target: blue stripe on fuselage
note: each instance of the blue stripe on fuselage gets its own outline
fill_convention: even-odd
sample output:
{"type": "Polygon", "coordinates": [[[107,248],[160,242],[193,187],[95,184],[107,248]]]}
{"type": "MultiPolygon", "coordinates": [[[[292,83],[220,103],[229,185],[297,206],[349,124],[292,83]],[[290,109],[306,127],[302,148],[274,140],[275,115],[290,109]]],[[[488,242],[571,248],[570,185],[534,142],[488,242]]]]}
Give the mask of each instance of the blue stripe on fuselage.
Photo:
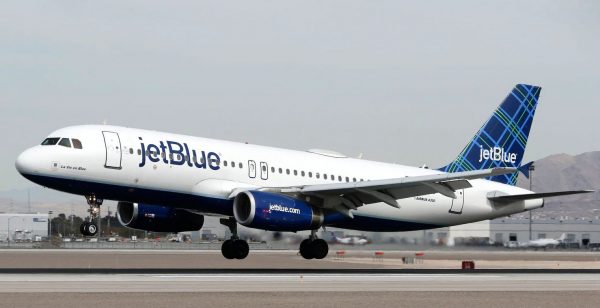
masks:
{"type": "MultiPolygon", "coordinates": [[[[111,200],[125,201],[137,203],[146,203],[181,208],[227,216],[233,216],[233,200],[175,192],[104,183],[28,174],[21,174],[26,178],[37,184],[57,190],[73,194],[84,195],[94,194],[100,198],[111,200]]],[[[338,213],[325,220],[325,225],[339,228],[364,231],[389,232],[418,230],[438,228],[444,226],[372,217],[354,214],[354,218],[349,218],[338,213]]]]}

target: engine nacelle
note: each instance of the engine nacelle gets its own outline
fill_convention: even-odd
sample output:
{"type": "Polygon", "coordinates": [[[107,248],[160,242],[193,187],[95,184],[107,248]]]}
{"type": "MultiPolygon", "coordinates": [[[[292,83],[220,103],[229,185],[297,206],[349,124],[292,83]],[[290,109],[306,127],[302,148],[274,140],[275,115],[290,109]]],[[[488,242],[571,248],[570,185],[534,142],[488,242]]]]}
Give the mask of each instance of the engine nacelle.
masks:
{"type": "Polygon", "coordinates": [[[157,205],[132,203],[130,202],[119,202],[117,209],[117,217],[122,225],[130,228],[148,231],[161,232],[171,232],[196,231],[202,228],[204,221],[204,216],[175,208],[157,205]]]}
{"type": "Polygon", "coordinates": [[[317,229],[323,225],[324,217],[323,213],[320,209],[315,207],[304,201],[280,194],[257,191],[247,191],[239,193],[235,198],[233,210],[235,218],[240,224],[248,227],[272,231],[290,231],[313,230],[317,229]]]}

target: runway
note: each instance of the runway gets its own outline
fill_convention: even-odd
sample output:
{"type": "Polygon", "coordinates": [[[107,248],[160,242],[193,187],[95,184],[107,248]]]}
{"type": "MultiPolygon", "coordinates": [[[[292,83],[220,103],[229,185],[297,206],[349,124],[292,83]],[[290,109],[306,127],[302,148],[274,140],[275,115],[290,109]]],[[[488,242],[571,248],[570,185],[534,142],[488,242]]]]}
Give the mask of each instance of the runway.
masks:
{"type": "Polygon", "coordinates": [[[0,295],[6,307],[80,307],[85,302],[85,306],[118,307],[138,306],[149,307],[242,307],[246,308],[279,307],[480,307],[522,307],[596,307],[600,293],[600,280],[598,274],[363,274],[308,274],[304,275],[278,274],[127,274],[111,275],[89,274],[1,274],[0,279],[0,295]]]}
{"type": "Polygon", "coordinates": [[[324,260],[304,260],[293,251],[256,251],[246,260],[224,260],[218,251],[44,250],[0,251],[0,294],[3,306],[12,307],[80,307],[84,301],[86,306],[117,307],[130,306],[157,307],[308,307],[451,307],[479,306],[494,307],[519,306],[546,307],[595,307],[600,297],[600,272],[597,267],[598,254],[580,253],[562,253],[444,252],[429,251],[421,264],[403,264],[399,259],[414,252],[386,252],[386,259],[375,260],[369,251],[356,252],[344,259],[330,257],[324,260]],[[472,271],[461,271],[460,260],[465,258],[473,259],[478,264],[488,262],[489,266],[472,271]],[[527,265],[527,267],[508,267],[507,264],[527,265]]]}
{"type": "Polygon", "coordinates": [[[94,274],[4,274],[0,276],[0,293],[27,292],[89,292],[93,293],[100,292],[125,293],[134,292],[306,292],[363,292],[452,291],[600,291],[600,275],[596,274],[158,274],[120,274],[116,275],[94,274]]]}

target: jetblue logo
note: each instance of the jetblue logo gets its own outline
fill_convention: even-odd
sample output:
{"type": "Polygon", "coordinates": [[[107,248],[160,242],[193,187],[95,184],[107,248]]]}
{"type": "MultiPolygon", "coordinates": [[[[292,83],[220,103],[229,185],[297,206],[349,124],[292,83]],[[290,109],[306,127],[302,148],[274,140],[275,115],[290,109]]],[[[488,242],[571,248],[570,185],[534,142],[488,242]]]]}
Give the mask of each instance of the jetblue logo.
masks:
{"type": "Polygon", "coordinates": [[[483,149],[482,145],[480,148],[479,162],[485,160],[489,160],[508,163],[515,165],[517,158],[517,154],[508,152],[505,152],[504,148],[499,147],[495,147],[487,149],[483,149]]]}
{"type": "Polygon", "coordinates": [[[301,213],[300,209],[292,208],[284,206],[282,206],[278,204],[269,204],[269,213],[271,213],[271,211],[275,211],[287,213],[299,214],[301,213]]]}
{"type": "MultiPolygon", "coordinates": [[[[197,151],[194,149],[190,149],[187,143],[181,143],[173,141],[160,141],[158,145],[154,144],[145,145],[144,142],[140,143],[141,151],[141,162],[139,163],[139,167],[143,167],[146,163],[146,159],[151,162],[156,163],[161,161],[165,164],[178,165],[185,165],[202,169],[209,168],[213,170],[220,170],[220,156],[214,152],[197,151]]],[[[139,140],[143,140],[140,136],[139,140]]]]}

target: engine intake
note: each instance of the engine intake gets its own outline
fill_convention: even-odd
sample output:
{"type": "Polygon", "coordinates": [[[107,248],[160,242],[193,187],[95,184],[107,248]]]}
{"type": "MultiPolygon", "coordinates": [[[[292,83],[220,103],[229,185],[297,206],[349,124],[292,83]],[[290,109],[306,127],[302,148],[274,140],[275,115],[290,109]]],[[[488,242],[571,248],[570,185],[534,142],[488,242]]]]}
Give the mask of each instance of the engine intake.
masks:
{"type": "Polygon", "coordinates": [[[242,225],[254,228],[272,231],[291,231],[312,230],[317,229],[323,225],[324,219],[324,215],[320,208],[315,207],[305,201],[293,198],[286,195],[257,191],[246,191],[240,193],[235,197],[233,209],[235,219],[242,225]]]}
{"type": "Polygon", "coordinates": [[[204,221],[204,216],[183,210],[165,206],[146,204],[142,204],[127,202],[119,202],[117,209],[117,216],[120,223],[124,226],[135,229],[158,232],[171,232],[196,231],[202,228],[204,221]]]}

